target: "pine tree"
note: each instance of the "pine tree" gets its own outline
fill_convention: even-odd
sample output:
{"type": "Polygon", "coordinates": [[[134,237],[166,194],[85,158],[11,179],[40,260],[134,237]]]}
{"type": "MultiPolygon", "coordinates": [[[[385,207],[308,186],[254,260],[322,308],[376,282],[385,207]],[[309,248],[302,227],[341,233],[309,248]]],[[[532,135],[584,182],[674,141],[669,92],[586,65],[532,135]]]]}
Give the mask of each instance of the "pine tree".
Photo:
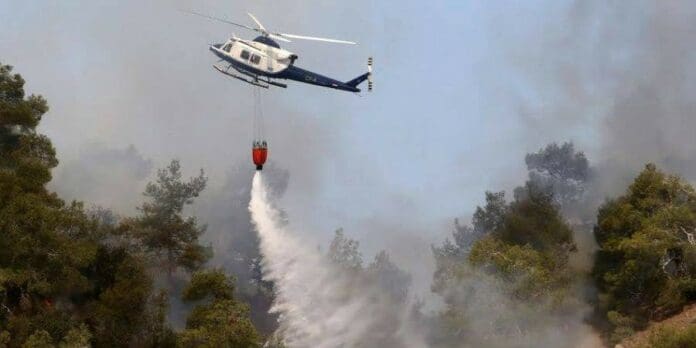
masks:
{"type": "Polygon", "coordinates": [[[171,279],[174,273],[178,268],[182,268],[189,272],[197,271],[211,256],[210,248],[200,245],[199,238],[205,231],[205,226],[199,226],[196,217],[183,217],[183,210],[186,206],[192,204],[194,199],[202,192],[206,185],[207,180],[202,170],[198,176],[191,179],[187,182],[183,182],[179,160],[173,160],[167,168],[158,171],[156,182],[147,184],[144,195],[150,199],[140,207],[140,216],[124,222],[124,229],[128,230],[130,234],[141,242],[147,252],[154,254],[171,279]]]}

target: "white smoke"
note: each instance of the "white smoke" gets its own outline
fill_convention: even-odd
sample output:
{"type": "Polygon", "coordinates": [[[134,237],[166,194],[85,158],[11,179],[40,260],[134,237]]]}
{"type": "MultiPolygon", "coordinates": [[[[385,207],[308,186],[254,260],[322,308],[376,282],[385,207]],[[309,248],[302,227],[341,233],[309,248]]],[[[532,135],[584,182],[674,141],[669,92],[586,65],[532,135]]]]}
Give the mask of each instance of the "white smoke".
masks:
{"type": "Polygon", "coordinates": [[[426,347],[422,339],[409,328],[409,313],[408,306],[399,309],[402,314],[397,322],[390,324],[398,326],[393,330],[380,330],[384,325],[384,306],[377,291],[370,287],[355,283],[353,278],[328,261],[320,252],[301,240],[284,224],[280,213],[269,200],[267,191],[260,172],[254,175],[249,209],[254,223],[260,236],[263,259],[264,279],[275,282],[276,296],[274,307],[270,310],[280,314],[280,333],[288,347],[345,347],[368,346],[377,341],[391,341],[397,347],[426,347]],[[378,337],[381,332],[399,337],[378,337]]]}

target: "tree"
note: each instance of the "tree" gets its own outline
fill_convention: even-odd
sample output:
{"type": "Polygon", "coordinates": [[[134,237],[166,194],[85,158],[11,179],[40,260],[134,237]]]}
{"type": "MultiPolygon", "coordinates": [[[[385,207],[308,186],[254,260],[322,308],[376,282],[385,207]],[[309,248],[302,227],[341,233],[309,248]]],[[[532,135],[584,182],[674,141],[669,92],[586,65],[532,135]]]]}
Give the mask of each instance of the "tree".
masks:
{"type": "Polygon", "coordinates": [[[90,304],[88,321],[92,326],[94,333],[95,344],[99,346],[129,346],[139,341],[142,330],[148,324],[146,315],[149,298],[153,289],[151,278],[147,270],[144,260],[131,256],[125,248],[107,249],[100,250],[100,255],[93,268],[99,273],[95,275],[97,285],[100,289],[97,300],[90,304]]]}
{"type": "MultiPolygon", "coordinates": [[[[205,201],[201,201],[197,210],[204,214],[199,216],[209,224],[203,238],[212,244],[215,252],[210,264],[223,266],[227,274],[234,277],[236,294],[238,299],[250,305],[250,313],[253,323],[261,335],[270,336],[278,327],[278,314],[270,310],[273,304],[274,294],[273,282],[263,278],[259,235],[254,226],[248,209],[251,196],[250,186],[255,170],[245,161],[234,166],[228,174],[223,188],[211,193],[205,201]]],[[[280,198],[285,192],[289,179],[289,172],[271,163],[264,166],[264,183],[271,198],[280,198]]]]}
{"type": "Polygon", "coordinates": [[[92,336],[88,329],[86,325],[83,324],[78,327],[71,329],[65,337],[60,343],[59,348],[86,348],[90,347],[90,343],[92,336]]]}
{"type": "Polygon", "coordinates": [[[696,346],[696,327],[692,324],[682,330],[680,330],[668,326],[662,327],[652,333],[649,338],[649,345],[646,345],[645,348],[687,348],[696,346]]]}
{"type": "Polygon", "coordinates": [[[347,269],[356,270],[362,270],[362,257],[359,248],[359,242],[349,238],[344,235],[343,229],[339,229],[335,231],[335,235],[329,247],[328,258],[335,264],[347,269]]]}
{"type": "Polygon", "coordinates": [[[249,311],[247,306],[236,301],[234,297],[234,286],[231,280],[220,270],[208,270],[197,272],[193,274],[190,282],[183,292],[183,300],[190,302],[204,301],[204,303],[196,306],[188,317],[185,330],[179,334],[179,345],[183,347],[259,347],[259,337],[249,317],[249,311]]]}
{"type": "Polygon", "coordinates": [[[529,178],[528,183],[548,192],[553,195],[555,203],[564,208],[582,199],[586,184],[590,177],[591,172],[588,161],[583,152],[576,152],[573,143],[565,142],[560,147],[557,143],[552,143],[535,153],[526,154],[525,162],[529,171],[529,178]]]}
{"type": "Polygon", "coordinates": [[[394,302],[400,303],[404,303],[407,298],[412,279],[410,275],[399,268],[390,258],[389,254],[384,249],[375,255],[374,259],[365,270],[368,281],[373,284],[377,284],[383,291],[389,295],[394,302]]]}
{"type": "Polygon", "coordinates": [[[440,247],[433,247],[436,264],[432,290],[442,296],[446,306],[437,319],[437,330],[433,342],[447,346],[453,342],[465,342],[473,346],[497,346],[523,345],[522,339],[540,342],[541,333],[551,322],[563,320],[563,313],[577,311],[576,302],[570,294],[576,277],[568,265],[569,256],[575,249],[572,231],[561,215],[550,193],[528,182],[524,188],[518,188],[514,201],[506,203],[503,193],[486,193],[486,206],[477,208],[472,220],[473,227],[461,226],[455,222],[454,243],[448,240],[440,247]]]}
{"type": "Polygon", "coordinates": [[[22,346],[22,348],[54,348],[53,343],[52,345],[53,340],[50,334],[44,330],[38,330],[30,336],[22,346]]]}
{"type": "Polygon", "coordinates": [[[346,311],[346,308],[355,308],[356,304],[355,299],[369,299],[370,305],[362,309],[371,315],[372,319],[370,329],[358,337],[351,344],[362,347],[400,347],[406,344],[400,334],[403,329],[404,318],[410,315],[412,309],[408,302],[408,296],[411,283],[411,276],[399,268],[390,258],[389,254],[384,250],[379,251],[367,267],[363,267],[363,262],[358,242],[345,235],[342,229],[338,229],[335,234],[326,256],[332,275],[331,279],[332,284],[329,298],[332,305],[346,311]]]}
{"type": "MultiPolygon", "coordinates": [[[[11,75],[11,66],[0,65],[0,347],[130,347],[155,347],[176,345],[176,337],[166,322],[167,294],[153,292],[153,281],[143,249],[150,254],[164,253],[170,271],[178,266],[193,271],[209,258],[207,249],[198,244],[198,238],[204,229],[198,226],[194,218],[182,218],[181,212],[205,186],[204,173],[187,183],[182,183],[178,162],[174,161],[167,169],[159,172],[158,182],[148,185],[144,194],[152,200],[144,204],[139,217],[121,220],[105,209],[86,211],[82,202],[66,203],[45,188],[51,177],[50,170],[58,164],[50,139],[36,133],[36,127],[48,108],[45,100],[39,96],[25,97],[21,75],[11,75]]],[[[245,313],[246,307],[240,304],[214,300],[215,308],[220,313],[245,313]]],[[[239,331],[242,339],[252,334],[239,331]]],[[[214,331],[204,331],[215,338],[214,331]]],[[[248,329],[249,323],[243,323],[241,327],[248,329]]]]}
{"type": "Polygon", "coordinates": [[[606,202],[599,210],[594,234],[599,247],[593,271],[593,275],[600,292],[598,313],[608,325],[608,331],[614,331],[613,340],[618,340],[632,329],[643,328],[650,319],[660,319],[681,309],[683,304],[696,299],[696,247],[694,237],[696,230],[696,194],[693,187],[678,177],[665,174],[649,163],[629,187],[625,195],[606,202]]]}
{"type": "Polygon", "coordinates": [[[485,237],[474,243],[469,258],[472,265],[490,267],[489,271],[513,284],[511,291],[516,298],[523,300],[546,299],[566,290],[571,283],[571,273],[568,267],[569,253],[575,250],[572,231],[553,204],[551,196],[533,185],[528,184],[525,189],[525,195],[509,204],[501,223],[485,237]]]}
{"type": "MultiPolygon", "coordinates": [[[[502,224],[508,209],[505,199],[505,195],[503,191],[498,192],[485,192],[485,198],[486,204],[482,207],[477,207],[472,219],[473,230],[474,240],[488,232],[498,229],[502,224]]],[[[460,229],[456,229],[460,234],[455,233],[454,237],[458,245],[471,244],[472,241],[467,241],[467,243],[462,243],[461,233],[460,229]]]]}
{"type": "Polygon", "coordinates": [[[141,215],[125,224],[125,229],[130,230],[133,236],[139,240],[148,252],[153,253],[166,269],[170,279],[177,268],[183,268],[190,272],[197,270],[211,257],[210,249],[199,244],[199,237],[205,232],[205,227],[199,226],[195,217],[184,218],[182,214],[184,207],[193,203],[193,199],[198,196],[205,187],[207,180],[202,170],[198,176],[190,179],[189,182],[182,182],[182,176],[179,161],[173,159],[167,168],[158,170],[156,182],[147,184],[144,195],[151,200],[143,204],[140,210],[141,215]]]}
{"type": "Polygon", "coordinates": [[[0,236],[0,331],[6,330],[9,335],[11,346],[18,346],[23,342],[33,345],[38,345],[49,337],[61,339],[75,323],[68,309],[54,307],[55,300],[79,297],[90,290],[90,280],[84,271],[95,259],[100,237],[95,231],[95,222],[86,216],[80,203],[67,205],[44,187],[51,177],[50,170],[58,164],[50,139],[35,132],[36,128],[48,109],[46,101],[40,96],[25,96],[24,81],[20,75],[11,73],[12,67],[0,64],[0,236]]]}
{"type": "Polygon", "coordinates": [[[457,218],[454,222],[453,241],[446,239],[442,246],[438,247],[433,246],[432,248],[436,263],[436,269],[434,275],[432,289],[436,292],[444,291],[451,279],[456,278],[456,274],[459,270],[460,266],[467,263],[469,254],[474,243],[503,224],[508,208],[504,191],[492,192],[486,191],[485,196],[486,204],[482,207],[478,205],[472,218],[472,226],[460,224],[457,218]]]}
{"type": "MultiPolygon", "coordinates": [[[[0,64],[0,168],[3,176],[15,174],[17,188],[37,193],[46,193],[43,187],[51,178],[50,169],[56,166],[58,162],[55,156],[55,151],[47,137],[36,133],[36,128],[44,115],[49,109],[46,101],[42,96],[31,95],[25,98],[24,86],[25,82],[19,74],[11,75],[12,67],[0,64]]],[[[17,192],[3,190],[5,196],[17,192]]]]}
{"type": "Polygon", "coordinates": [[[45,189],[51,178],[51,170],[58,162],[49,139],[35,130],[49,106],[41,96],[25,96],[23,79],[18,75],[11,75],[11,67],[0,64],[0,237],[0,346],[21,347],[59,346],[72,347],[95,345],[100,346],[143,346],[142,342],[148,342],[146,330],[150,318],[146,315],[152,287],[152,280],[145,267],[145,260],[117,235],[117,221],[111,212],[101,210],[86,212],[81,202],[64,203],[56,194],[45,189]]]}

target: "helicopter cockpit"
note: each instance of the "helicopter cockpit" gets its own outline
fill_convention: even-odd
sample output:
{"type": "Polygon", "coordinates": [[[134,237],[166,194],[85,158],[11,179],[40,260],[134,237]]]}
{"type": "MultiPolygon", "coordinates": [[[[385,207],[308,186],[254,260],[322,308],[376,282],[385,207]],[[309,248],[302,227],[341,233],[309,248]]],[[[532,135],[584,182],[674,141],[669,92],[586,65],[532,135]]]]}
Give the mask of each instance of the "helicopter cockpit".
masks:
{"type": "Polygon", "coordinates": [[[227,42],[221,49],[226,52],[229,53],[233,45],[233,42],[227,42]]]}

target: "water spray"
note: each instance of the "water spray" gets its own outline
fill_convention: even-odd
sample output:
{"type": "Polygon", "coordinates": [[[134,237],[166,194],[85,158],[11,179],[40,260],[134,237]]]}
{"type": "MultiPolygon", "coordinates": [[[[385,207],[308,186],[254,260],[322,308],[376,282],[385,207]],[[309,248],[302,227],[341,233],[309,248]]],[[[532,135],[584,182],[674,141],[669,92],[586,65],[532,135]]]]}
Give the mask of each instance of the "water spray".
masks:
{"type": "MultiPolygon", "coordinates": [[[[327,348],[357,346],[376,332],[384,320],[382,315],[384,308],[379,306],[379,294],[367,286],[362,287],[343,271],[329,261],[312,246],[290,231],[289,227],[282,223],[280,211],[270,202],[268,192],[263,180],[262,172],[258,171],[254,174],[249,208],[253,222],[260,237],[260,247],[263,258],[263,279],[274,282],[276,293],[274,304],[271,311],[279,314],[279,333],[288,347],[298,347],[327,348]]],[[[401,341],[400,347],[421,347],[414,338],[401,341]]],[[[398,321],[394,326],[402,326],[398,321]]]]}

